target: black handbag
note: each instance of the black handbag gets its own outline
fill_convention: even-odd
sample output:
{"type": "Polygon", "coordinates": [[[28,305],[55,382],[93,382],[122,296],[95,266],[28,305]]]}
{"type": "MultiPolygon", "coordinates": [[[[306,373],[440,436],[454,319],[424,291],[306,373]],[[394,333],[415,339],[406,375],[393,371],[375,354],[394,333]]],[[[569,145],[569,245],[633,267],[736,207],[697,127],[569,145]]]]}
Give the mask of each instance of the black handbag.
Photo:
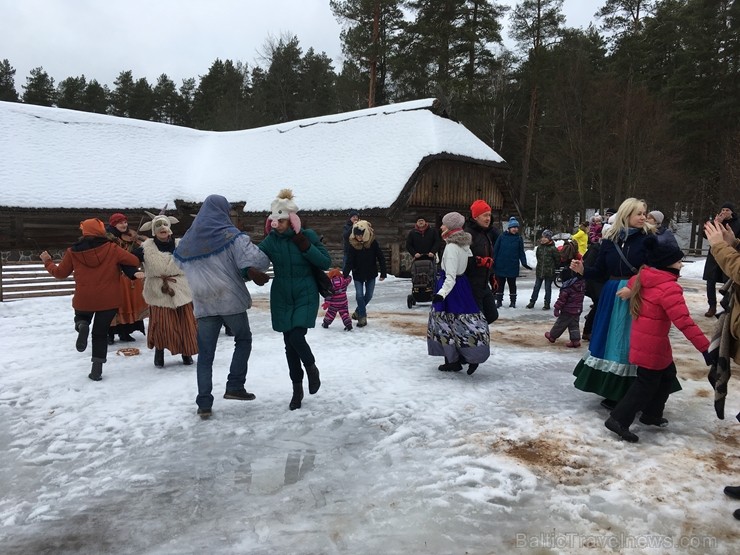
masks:
{"type": "Polygon", "coordinates": [[[311,266],[314,278],[316,282],[319,294],[324,298],[328,298],[334,295],[334,291],[331,280],[326,273],[317,267],[312,265],[311,266]]]}

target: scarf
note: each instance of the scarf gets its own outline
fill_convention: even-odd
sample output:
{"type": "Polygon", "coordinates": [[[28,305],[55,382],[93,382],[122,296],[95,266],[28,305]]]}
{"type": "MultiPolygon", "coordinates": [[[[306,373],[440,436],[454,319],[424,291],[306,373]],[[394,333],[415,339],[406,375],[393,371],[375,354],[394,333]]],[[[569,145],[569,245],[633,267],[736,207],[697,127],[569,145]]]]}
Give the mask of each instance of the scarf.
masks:
{"type": "Polygon", "coordinates": [[[209,195],[205,200],[192,225],[182,238],[174,252],[173,256],[182,262],[206,258],[227,248],[237,237],[243,233],[234,226],[230,218],[230,205],[225,197],[218,195],[209,195]]]}
{"type": "Polygon", "coordinates": [[[734,303],[734,297],[731,293],[731,289],[735,285],[732,280],[728,280],[719,291],[724,297],[720,304],[725,309],[718,317],[718,321],[710,342],[709,352],[713,361],[707,377],[715,392],[714,403],[715,411],[719,419],[724,419],[724,410],[727,391],[727,386],[731,373],[730,367],[731,359],[730,355],[733,339],[730,327],[730,317],[734,303]]]}

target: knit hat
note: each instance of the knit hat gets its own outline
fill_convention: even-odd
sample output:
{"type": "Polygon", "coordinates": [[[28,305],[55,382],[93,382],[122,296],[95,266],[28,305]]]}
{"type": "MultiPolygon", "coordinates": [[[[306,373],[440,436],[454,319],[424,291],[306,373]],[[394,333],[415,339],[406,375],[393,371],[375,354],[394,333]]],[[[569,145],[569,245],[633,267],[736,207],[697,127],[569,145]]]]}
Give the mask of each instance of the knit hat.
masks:
{"type": "Polygon", "coordinates": [[[648,235],[644,241],[644,246],[647,253],[646,261],[648,266],[656,268],[665,268],[683,259],[684,253],[677,247],[669,243],[659,241],[655,235],[648,235]]]}
{"type": "Polygon", "coordinates": [[[282,189],[275,200],[271,204],[271,213],[269,217],[273,222],[282,219],[287,219],[290,213],[294,213],[299,210],[293,199],[293,194],[291,189],[282,189]]]}
{"type": "MultiPolygon", "coordinates": [[[[450,212],[445,215],[442,219],[442,224],[450,230],[457,229],[461,229],[465,222],[465,218],[460,213],[456,212],[450,212]]],[[[475,201],[479,202],[483,203],[483,201],[475,201]]]]}
{"type": "Polygon", "coordinates": [[[81,222],[80,223],[80,228],[83,236],[105,236],[106,232],[104,223],[99,219],[94,218],[90,219],[87,219],[81,222]]]}
{"type": "Polygon", "coordinates": [[[604,212],[604,213],[607,217],[608,220],[608,217],[616,213],[616,212],[617,211],[612,208],[606,208],[604,212]]]}
{"type": "Polygon", "coordinates": [[[654,210],[654,211],[649,212],[648,216],[652,216],[655,220],[658,225],[661,225],[664,219],[664,214],[658,210],[654,210]]]}
{"type": "Polygon", "coordinates": [[[733,203],[729,202],[725,202],[720,208],[720,209],[727,208],[733,213],[735,213],[735,207],[733,203]]]}
{"type": "Polygon", "coordinates": [[[512,228],[519,228],[520,226],[519,222],[517,220],[514,216],[510,217],[510,218],[508,222],[507,229],[512,228]]]}
{"type": "Polygon", "coordinates": [[[547,229],[545,229],[544,231],[543,229],[542,236],[543,238],[552,239],[553,235],[553,233],[551,230],[547,229]]]}
{"type": "Polygon", "coordinates": [[[109,225],[113,227],[123,222],[127,222],[127,218],[124,214],[120,213],[115,213],[109,217],[109,225]]]}
{"type": "Polygon", "coordinates": [[[485,200],[478,200],[474,201],[471,205],[470,209],[473,220],[482,214],[489,212],[492,210],[489,204],[484,201],[485,200]]]}
{"type": "Polygon", "coordinates": [[[355,216],[358,216],[359,218],[359,213],[357,210],[353,209],[351,209],[348,214],[348,217],[351,218],[355,216]]]}

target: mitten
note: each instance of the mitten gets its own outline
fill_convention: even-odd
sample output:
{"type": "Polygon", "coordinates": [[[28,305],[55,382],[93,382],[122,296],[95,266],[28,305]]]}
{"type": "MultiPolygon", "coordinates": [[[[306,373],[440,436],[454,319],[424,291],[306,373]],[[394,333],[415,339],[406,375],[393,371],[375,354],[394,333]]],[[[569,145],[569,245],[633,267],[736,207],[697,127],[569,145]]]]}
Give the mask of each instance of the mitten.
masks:
{"type": "Polygon", "coordinates": [[[441,295],[437,294],[435,294],[433,298],[433,303],[437,303],[445,301],[444,300],[444,299],[441,295]]]}
{"type": "Polygon", "coordinates": [[[262,286],[268,282],[270,278],[267,274],[252,268],[249,268],[247,272],[248,278],[254,282],[257,286],[262,286]]]}
{"type": "Polygon", "coordinates": [[[556,308],[555,308],[553,313],[555,317],[559,317],[561,312],[560,309],[556,308]]]}
{"type": "Polygon", "coordinates": [[[476,266],[479,267],[491,268],[493,264],[493,259],[490,257],[484,257],[476,256],[476,266]]]}
{"type": "Polygon", "coordinates": [[[289,214],[289,221],[292,228],[294,230],[296,234],[300,233],[301,229],[301,221],[297,214],[293,212],[292,212],[290,213],[289,214]]]}
{"type": "Polygon", "coordinates": [[[294,244],[298,247],[301,252],[305,252],[309,249],[311,245],[309,240],[304,234],[299,232],[294,235],[291,239],[294,244]]]}
{"type": "Polygon", "coordinates": [[[325,301],[321,306],[322,310],[328,310],[329,306],[329,302],[327,301],[325,301]]]}
{"type": "Polygon", "coordinates": [[[703,351],[702,354],[704,358],[705,362],[707,366],[711,366],[715,361],[716,363],[716,355],[710,354],[710,352],[708,351],[703,351]]]}

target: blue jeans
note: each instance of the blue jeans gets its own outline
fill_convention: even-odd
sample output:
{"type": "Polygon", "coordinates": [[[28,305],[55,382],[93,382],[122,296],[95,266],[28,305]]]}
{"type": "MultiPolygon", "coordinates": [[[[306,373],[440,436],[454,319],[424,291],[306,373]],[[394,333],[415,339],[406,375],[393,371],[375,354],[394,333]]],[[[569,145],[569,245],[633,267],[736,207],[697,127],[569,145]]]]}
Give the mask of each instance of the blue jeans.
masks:
{"type": "Polygon", "coordinates": [[[367,312],[366,308],[373,296],[375,285],[375,278],[363,282],[358,280],[354,281],[356,293],[357,313],[359,317],[367,317],[367,312]]]}
{"type": "Polygon", "coordinates": [[[219,335],[223,323],[234,333],[234,350],[226,385],[226,391],[240,391],[244,388],[248,367],[248,360],[251,352],[252,336],[246,312],[236,314],[211,316],[198,318],[198,327],[197,340],[198,344],[197,373],[198,394],[196,400],[198,407],[203,408],[211,408],[213,404],[212,387],[212,367],[219,335]]]}
{"type": "Polygon", "coordinates": [[[545,289],[545,295],[544,300],[545,304],[549,305],[551,298],[551,293],[553,278],[546,278],[536,277],[536,278],[531,298],[530,300],[534,303],[537,299],[539,294],[540,289],[544,281],[545,289]]]}

